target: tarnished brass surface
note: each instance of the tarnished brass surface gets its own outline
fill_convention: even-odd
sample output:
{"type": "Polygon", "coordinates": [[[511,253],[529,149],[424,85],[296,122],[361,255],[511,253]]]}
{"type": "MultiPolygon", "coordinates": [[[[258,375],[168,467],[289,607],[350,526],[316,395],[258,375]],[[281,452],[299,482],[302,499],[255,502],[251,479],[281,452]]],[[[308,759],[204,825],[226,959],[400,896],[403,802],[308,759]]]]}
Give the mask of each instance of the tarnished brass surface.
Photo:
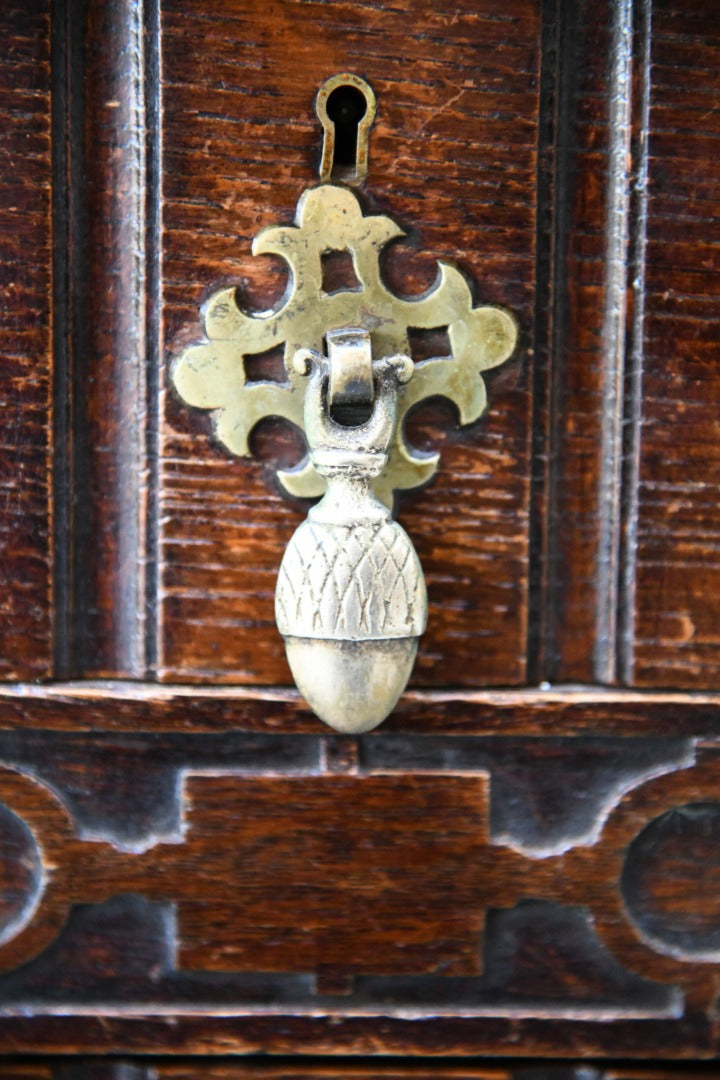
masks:
{"type": "MultiPolygon", "coordinates": [[[[253,240],[253,254],[277,254],[290,265],[289,286],[276,311],[247,313],[238,307],[234,288],[223,289],[210,298],[204,312],[205,342],[187,348],[174,365],[173,380],[179,395],[190,405],[215,411],[216,437],[234,454],[249,455],[248,436],[257,422],[267,416],[280,416],[302,428],[306,381],[293,369],[292,360],[298,349],[324,350],[326,332],[353,326],[370,332],[373,358],[409,353],[408,328],[429,329],[446,327],[453,355],[416,363],[412,380],[399,389],[397,429],[384,471],[374,482],[375,493],[387,505],[391,505],[394,491],[416,488],[430,479],[438,469],[439,455],[421,455],[407,443],[403,429],[404,415],[419,401],[438,394],[456,403],[462,425],[477,420],[487,405],[482,372],[508,359],[518,339],[515,321],[506,310],[491,306],[473,307],[470,287],[458,268],[440,261],[436,286],[418,298],[396,297],[382,282],[379,269],[379,253],[388,242],[404,233],[388,216],[364,216],[356,197],[348,188],[327,184],[304,191],[298,203],[295,226],[268,227],[253,240]],[[351,254],[359,287],[328,293],[322,291],[322,255],[334,250],[351,254]],[[244,359],[282,344],[288,382],[247,382],[244,359]]],[[[326,484],[307,456],[295,470],[279,470],[278,477],[285,490],[293,496],[314,497],[324,493],[326,484]]]]}
{"type": "Polygon", "coordinates": [[[329,360],[328,406],[331,413],[336,406],[371,405],[374,397],[371,344],[368,332],[358,334],[353,328],[340,330],[331,330],[325,335],[329,360]]]}
{"type": "Polygon", "coordinates": [[[321,181],[330,181],[333,177],[333,165],[335,153],[335,125],[328,114],[328,100],[333,91],[343,87],[351,87],[358,91],[365,100],[366,108],[365,113],[359,121],[357,131],[357,140],[354,164],[342,179],[349,183],[360,184],[365,180],[368,168],[369,148],[369,133],[376,114],[376,97],[370,85],[363,79],[353,73],[343,73],[331,77],[322,85],[315,99],[315,111],[322,125],[324,134],[320,172],[321,181]]]}
{"type": "Polygon", "coordinates": [[[366,422],[350,426],[336,422],[330,414],[329,395],[333,366],[352,367],[354,354],[371,351],[368,331],[353,327],[334,343],[330,356],[304,348],[295,355],[292,367],[309,382],[304,404],[306,432],[314,467],[328,482],[328,490],[294,534],[285,551],[278,576],[275,598],[276,623],[285,641],[287,657],[298,688],[319,717],[339,731],[355,734],[373,729],[389,714],[406,684],[427,619],[427,596],[422,567],[409,537],[371,490],[372,481],[383,471],[398,422],[398,391],[413,377],[414,367],[408,355],[397,355],[371,360],[373,404],[366,422]]]}

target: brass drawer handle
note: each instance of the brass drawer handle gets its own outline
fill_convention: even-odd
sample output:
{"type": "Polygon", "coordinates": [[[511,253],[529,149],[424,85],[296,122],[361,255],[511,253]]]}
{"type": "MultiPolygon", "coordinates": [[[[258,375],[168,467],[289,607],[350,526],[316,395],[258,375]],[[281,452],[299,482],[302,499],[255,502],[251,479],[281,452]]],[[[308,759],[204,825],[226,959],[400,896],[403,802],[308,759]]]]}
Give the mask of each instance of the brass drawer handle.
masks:
{"type": "Polygon", "coordinates": [[[393,708],[407,682],[427,619],[427,596],[421,564],[407,534],[373,493],[370,485],[386,466],[389,447],[397,431],[399,387],[412,379],[413,363],[405,354],[373,360],[369,332],[359,327],[327,333],[329,357],[310,349],[297,352],[293,361],[296,372],[309,378],[304,403],[305,428],[313,466],[328,482],[327,492],[292,536],[281,563],[275,597],[276,619],[297,686],[318,716],[333,727],[344,732],[364,732],[378,725],[393,708]],[[330,413],[331,388],[337,372],[352,366],[354,354],[364,355],[366,368],[372,372],[373,401],[371,414],[365,422],[351,427],[335,422],[330,413]]]}
{"type": "Polygon", "coordinates": [[[395,296],[380,279],[379,258],[384,246],[403,232],[388,216],[364,216],[354,193],[347,187],[327,183],[306,190],[299,200],[295,225],[264,229],[253,241],[254,254],[277,254],[290,265],[290,285],[278,310],[251,314],[239,309],[232,287],[212,295],[205,311],[206,341],[184,350],[173,367],[173,384],[189,405],[215,411],[215,435],[234,454],[249,455],[248,438],[254,425],[265,416],[280,416],[305,429],[311,452],[297,469],[277,472],[282,486],[292,497],[324,497],[293,536],[282,562],[276,595],[276,617],[297,684],[319,717],[340,731],[361,733],[378,725],[393,707],[410,674],[427,614],[425,583],[411,540],[390,514],[394,492],[424,485],[437,471],[440,455],[422,455],[407,442],[402,423],[410,407],[437,394],[456,403],[462,425],[477,420],[487,405],[482,372],[507,360],[516,345],[517,329],[512,315],[497,306],[473,307],[469,285],[457,267],[441,262],[435,287],[417,298],[395,296]],[[244,360],[282,344],[287,382],[247,381],[244,360]],[[410,358],[409,331],[446,331],[451,353],[414,364],[410,358]],[[323,280],[324,259],[333,252],[351,261],[352,281],[336,289],[323,280]]]}

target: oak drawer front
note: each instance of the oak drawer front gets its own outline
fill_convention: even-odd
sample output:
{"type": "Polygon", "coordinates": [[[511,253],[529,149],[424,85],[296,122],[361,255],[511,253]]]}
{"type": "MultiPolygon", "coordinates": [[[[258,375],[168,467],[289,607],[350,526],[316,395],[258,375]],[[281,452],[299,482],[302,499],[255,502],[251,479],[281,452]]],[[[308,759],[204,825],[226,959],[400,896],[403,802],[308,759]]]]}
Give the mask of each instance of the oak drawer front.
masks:
{"type": "MultiPolygon", "coordinates": [[[[96,728],[105,716],[108,730],[89,735],[80,728],[89,702],[83,690],[80,702],[39,693],[34,721],[52,708],[56,728],[0,730],[0,793],[4,880],[0,1042],[9,1049],[59,1048],[72,1032],[79,1049],[153,1049],[164,1025],[175,1024],[181,1049],[291,1052],[544,1054],[557,1045],[581,1046],[589,1054],[713,1055],[714,1043],[710,1014],[719,941],[717,848],[720,820],[717,741],[702,730],[718,713],[711,702],[682,710],[672,696],[653,705],[658,717],[669,708],[685,734],[609,736],[601,730],[620,702],[593,713],[594,735],[543,735],[478,733],[478,725],[492,716],[492,702],[456,705],[456,734],[407,734],[413,712],[381,732],[356,739],[328,734],[305,713],[305,733],[280,734],[274,720],[288,705],[266,701],[263,716],[248,724],[247,703],[233,692],[205,699],[204,711],[193,694],[128,695],[124,714],[115,695],[93,703],[96,728]],[[182,716],[210,726],[220,704],[226,731],[182,733],[182,716]],[[133,712],[141,711],[153,735],[134,731],[133,712]]],[[[534,698],[515,694],[515,723],[521,728],[523,704],[547,729],[586,704],[534,698]]],[[[499,702],[511,727],[513,710],[499,702]]]]}
{"type": "MultiPolygon", "coordinates": [[[[713,6],[668,0],[307,2],[37,0],[2,6],[0,174],[1,396],[0,526],[0,1049],[9,1053],[363,1055],[709,1059],[717,1054],[719,649],[717,335],[717,27],[713,6]],[[173,359],[202,335],[202,302],[226,285],[253,311],[271,307],[287,281],[279,262],[250,256],[250,240],[262,226],[290,221],[300,193],[317,180],[321,136],[311,108],[319,84],[346,69],[360,71],[379,96],[362,205],[402,223],[407,236],[384,255],[385,280],[397,294],[421,294],[446,259],[466,273],[478,303],[501,305],[517,315],[520,338],[513,360],[488,376],[489,413],[469,430],[458,430],[452,407],[435,402],[408,420],[408,438],[443,457],[435,483],[398,506],[428,575],[431,619],[408,693],[379,732],[357,739],[329,735],[292,689],[271,604],[282,549],[307,507],[280,498],[271,469],[303,453],[294,433],[272,419],[256,429],[252,459],[236,461],[214,440],[211,417],[187,410],[171,388],[173,359]]],[[[164,1062],[157,1076],[189,1077],[196,1064],[164,1062]]],[[[637,1072],[598,1064],[597,1077],[636,1080],[637,1072]]],[[[491,1080],[523,1078],[522,1065],[498,1066],[491,1080]]]]}
{"type": "Polygon", "coordinates": [[[96,676],[264,686],[289,684],[289,673],[273,622],[272,593],[283,548],[306,508],[279,498],[268,463],[288,463],[303,450],[287,427],[270,419],[257,429],[253,460],[234,461],[213,438],[211,418],[187,412],[167,377],[174,358],[203,332],[199,306],[217,288],[237,285],[240,303],[263,310],[282,292],[286,274],[277,259],[250,255],[251,239],[262,225],[290,222],[300,193],[316,181],[321,139],[311,102],[323,79],[360,68],[379,96],[363,200],[369,211],[389,214],[410,231],[384,258],[386,279],[395,291],[417,295],[435,280],[438,258],[459,264],[481,303],[503,305],[519,319],[520,343],[511,362],[488,376],[491,409],[471,431],[457,431],[451,406],[434,405],[412,419],[410,437],[422,449],[441,449],[443,466],[432,487],[400,503],[400,518],[415,541],[430,584],[430,621],[413,680],[418,688],[517,686],[548,681],[696,688],[718,686],[717,490],[717,307],[715,114],[701,105],[712,98],[717,64],[714,13],[701,5],[592,3],[453,3],[244,5],[222,0],[201,8],[181,0],[89,5],[83,17],[43,0],[27,11],[6,5],[2,29],[12,48],[0,85],[7,103],[3,273],[4,443],[2,534],[6,539],[0,674],[7,680],[96,676]]]}

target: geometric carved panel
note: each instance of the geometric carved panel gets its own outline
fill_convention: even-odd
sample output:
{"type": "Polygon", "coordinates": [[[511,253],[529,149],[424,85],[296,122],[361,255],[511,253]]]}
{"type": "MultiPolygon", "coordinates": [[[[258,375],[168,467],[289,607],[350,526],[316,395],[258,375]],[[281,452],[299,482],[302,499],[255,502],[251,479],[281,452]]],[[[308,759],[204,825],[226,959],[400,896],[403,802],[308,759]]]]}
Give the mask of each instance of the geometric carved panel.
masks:
{"type": "MultiPolygon", "coordinates": [[[[598,836],[547,856],[528,854],[492,837],[488,780],[504,759],[495,739],[484,743],[485,767],[471,769],[459,743],[452,771],[367,772],[361,762],[381,758],[382,738],[363,740],[359,759],[355,741],[331,738],[325,744],[338,771],[317,774],[312,753],[298,773],[245,775],[231,770],[180,771],[181,827],[177,833],[133,850],[103,840],[83,839],[59,798],[37,779],[5,768],[0,775],[2,852],[8,885],[0,901],[10,906],[0,960],[7,973],[0,981],[5,999],[41,1015],[48,992],[64,1009],[87,1008],[87,993],[102,1014],[119,994],[128,1015],[133,1013],[133,984],[141,1001],[154,994],[157,1008],[170,1009],[211,996],[236,1015],[248,1008],[289,1008],[301,1014],[322,1006],[347,1017],[411,1010],[419,1016],[558,1016],[566,1021],[680,1019],[686,1006],[704,1007],[712,997],[716,974],[703,955],[660,949],[639,906],[663,868],[653,866],[647,840],[658,828],[678,882],[678,851],[672,821],[687,819],[689,792],[700,793],[706,808],[720,778],[720,759],[706,750],[691,768],[682,741],[655,752],[658,763],[612,805],[598,803],[598,836]],[[34,850],[41,853],[44,880],[39,891],[32,869],[34,850]],[[107,957],[107,970],[83,967],[86,955],[107,957]],[[79,963],[76,989],[68,971],[79,963]],[[27,906],[17,913],[23,888],[27,906]]],[[[673,894],[676,908],[683,897],[685,923],[704,935],[718,903],[713,816],[694,808],[682,852],[688,872],[673,894]]]]}
{"type": "Polygon", "coordinates": [[[499,694],[481,703],[409,699],[381,732],[357,739],[326,734],[289,693],[250,697],[237,691],[139,694],[60,698],[39,687],[35,700],[17,704],[6,693],[0,732],[0,925],[0,1047],[61,1046],[80,1031],[89,1050],[116,1049],[157,1046],[157,1023],[178,1019],[188,1049],[359,1052],[433,1049],[438,1039],[467,1053],[506,1053],[511,1045],[545,1055],[563,1039],[580,1039],[584,1052],[700,1053],[713,1040],[707,1018],[718,968],[712,958],[717,900],[714,815],[720,760],[710,735],[718,713],[714,698],[676,704],[637,697],[588,704],[580,693],[540,697],[499,694]],[[620,718],[639,732],[630,739],[601,733],[620,718]],[[592,734],[571,734],[584,723],[592,734]]]}

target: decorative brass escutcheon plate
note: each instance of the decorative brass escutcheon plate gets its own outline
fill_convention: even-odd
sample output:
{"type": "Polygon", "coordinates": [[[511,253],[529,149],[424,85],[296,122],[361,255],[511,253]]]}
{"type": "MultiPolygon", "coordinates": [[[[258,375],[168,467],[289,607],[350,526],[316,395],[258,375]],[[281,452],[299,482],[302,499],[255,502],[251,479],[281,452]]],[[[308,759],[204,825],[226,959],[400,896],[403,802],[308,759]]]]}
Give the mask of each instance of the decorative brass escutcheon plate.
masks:
{"type": "Polygon", "coordinates": [[[457,267],[440,261],[436,284],[418,298],[396,296],[382,281],[378,259],[386,244],[404,233],[388,216],[364,215],[356,195],[347,187],[327,183],[304,191],[298,203],[295,225],[266,228],[255,237],[252,253],[279,255],[289,266],[289,284],[276,310],[250,313],[239,308],[233,287],[213,294],[203,311],[206,341],[187,348],[175,363],[172,375],[177,392],[189,405],[214,411],[215,436],[235,455],[249,456],[248,435],[261,419],[275,415],[305,429],[311,451],[296,469],[277,471],[282,488],[292,497],[324,497],[293,537],[283,560],[276,595],[276,615],[297,684],[319,716],[338,730],[357,732],[375,727],[391,711],[408,678],[426,618],[425,585],[420,565],[409,538],[390,515],[394,492],[423,486],[438,471],[439,455],[423,455],[407,443],[403,423],[409,408],[429,397],[444,396],[456,404],[462,425],[478,420],[488,403],[482,372],[510,358],[518,335],[514,318],[501,307],[473,305],[469,284],[457,267]],[[446,329],[451,353],[413,364],[410,358],[409,330],[446,329]],[[283,346],[286,382],[247,381],[244,359],[283,346]],[[336,251],[351,259],[356,283],[329,293],[323,290],[322,257],[336,251]],[[368,415],[350,425],[338,421],[340,405],[356,402],[368,415]]]}

